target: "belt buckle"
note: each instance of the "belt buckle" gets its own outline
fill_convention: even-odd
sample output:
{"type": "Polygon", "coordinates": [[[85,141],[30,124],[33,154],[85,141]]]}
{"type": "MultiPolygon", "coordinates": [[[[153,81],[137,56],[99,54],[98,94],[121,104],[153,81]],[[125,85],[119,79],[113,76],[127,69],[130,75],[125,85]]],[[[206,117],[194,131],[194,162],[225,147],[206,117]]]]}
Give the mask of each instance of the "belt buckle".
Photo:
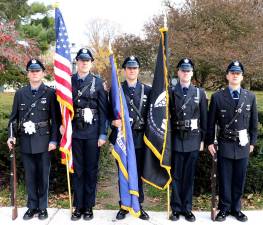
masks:
{"type": "Polygon", "coordinates": [[[185,120],[185,127],[188,128],[190,127],[190,120],[185,120]]]}

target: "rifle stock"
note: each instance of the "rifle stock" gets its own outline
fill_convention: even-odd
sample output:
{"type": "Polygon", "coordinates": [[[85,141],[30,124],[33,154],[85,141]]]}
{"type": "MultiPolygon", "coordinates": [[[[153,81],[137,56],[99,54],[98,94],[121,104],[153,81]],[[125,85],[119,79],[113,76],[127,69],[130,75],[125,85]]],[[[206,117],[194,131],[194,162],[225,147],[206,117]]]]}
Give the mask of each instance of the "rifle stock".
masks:
{"type": "Polygon", "coordinates": [[[211,195],[212,193],[211,200],[211,220],[214,221],[215,221],[217,211],[217,207],[216,202],[217,202],[216,195],[217,177],[217,152],[218,148],[217,135],[217,125],[215,128],[215,136],[214,145],[216,152],[212,157],[212,163],[211,180],[211,195]]]}
{"type": "MultiPolygon", "coordinates": [[[[15,145],[13,141],[11,141],[12,147],[10,150],[11,151],[10,156],[11,168],[10,179],[11,197],[12,215],[12,220],[14,220],[17,218],[18,214],[17,206],[16,202],[17,184],[16,164],[16,162],[15,145]]],[[[10,123],[10,133],[11,133],[10,137],[13,138],[13,130],[12,123],[10,123]]]]}

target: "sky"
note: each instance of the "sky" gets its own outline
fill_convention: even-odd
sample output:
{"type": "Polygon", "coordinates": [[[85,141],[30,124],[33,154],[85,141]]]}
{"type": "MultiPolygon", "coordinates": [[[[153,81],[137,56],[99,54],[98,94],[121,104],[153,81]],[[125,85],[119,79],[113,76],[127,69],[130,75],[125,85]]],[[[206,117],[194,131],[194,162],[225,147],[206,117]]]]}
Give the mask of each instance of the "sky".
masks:
{"type": "MultiPolygon", "coordinates": [[[[94,1],[86,0],[59,0],[59,7],[62,13],[68,31],[69,37],[71,43],[75,43],[79,46],[84,45],[86,41],[84,33],[87,32],[87,24],[96,19],[108,20],[114,26],[116,26],[120,33],[130,33],[138,35],[143,37],[143,25],[151,20],[154,15],[158,15],[163,13],[163,0],[92,0],[94,1]]],[[[46,4],[46,5],[55,3],[55,0],[29,0],[28,3],[37,2],[42,2],[46,4]]],[[[182,0],[172,0],[175,2],[182,2],[182,0]]]]}

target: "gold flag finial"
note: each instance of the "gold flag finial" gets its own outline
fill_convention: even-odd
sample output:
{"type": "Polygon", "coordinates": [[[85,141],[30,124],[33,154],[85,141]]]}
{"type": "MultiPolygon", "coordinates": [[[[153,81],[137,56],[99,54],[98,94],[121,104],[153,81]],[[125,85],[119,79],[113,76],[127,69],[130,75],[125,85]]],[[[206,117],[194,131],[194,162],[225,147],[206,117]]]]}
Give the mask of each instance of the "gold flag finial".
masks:
{"type": "Polygon", "coordinates": [[[164,13],[164,28],[168,28],[167,25],[167,16],[165,12],[164,13]]]}
{"type": "Polygon", "coordinates": [[[109,51],[110,55],[113,54],[111,42],[109,39],[109,51]]]}
{"type": "Polygon", "coordinates": [[[167,20],[167,15],[165,11],[163,11],[163,16],[164,14],[163,20],[164,24],[162,25],[164,26],[159,29],[160,32],[164,32],[168,31],[167,20]]]}
{"type": "Polygon", "coordinates": [[[52,4],[52,6],[55,10],[55,8],[59,8],[59,2],[56,2],[52,4]]]}

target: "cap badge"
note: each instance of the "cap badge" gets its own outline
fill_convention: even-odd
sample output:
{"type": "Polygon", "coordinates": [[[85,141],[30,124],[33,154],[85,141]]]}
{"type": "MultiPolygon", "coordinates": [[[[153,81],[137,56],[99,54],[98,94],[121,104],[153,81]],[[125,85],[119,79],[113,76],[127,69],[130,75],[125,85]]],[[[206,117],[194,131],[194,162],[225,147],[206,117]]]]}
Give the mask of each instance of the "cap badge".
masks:
{"type": "Polygon", "coordinates": [[[235,66],[239,66],[239,62],[237,61],[235,62],[234,63],[235,66]]]}
{"type": "Polygon", "coordinates": [[[36,64],[37,62],[34,58],[31,62],[32,64],[36,64]]]}
{"type": "Polygon", "coordinates": [[[189,63],[189,59],[184,59],[184,63],[189,63]]]}
{"type": "Polygon", "coordinates": [[[87,53],[87,49],[83,49],[82,52],[83,53],[87,54],[85,53],[87,53]]]}

